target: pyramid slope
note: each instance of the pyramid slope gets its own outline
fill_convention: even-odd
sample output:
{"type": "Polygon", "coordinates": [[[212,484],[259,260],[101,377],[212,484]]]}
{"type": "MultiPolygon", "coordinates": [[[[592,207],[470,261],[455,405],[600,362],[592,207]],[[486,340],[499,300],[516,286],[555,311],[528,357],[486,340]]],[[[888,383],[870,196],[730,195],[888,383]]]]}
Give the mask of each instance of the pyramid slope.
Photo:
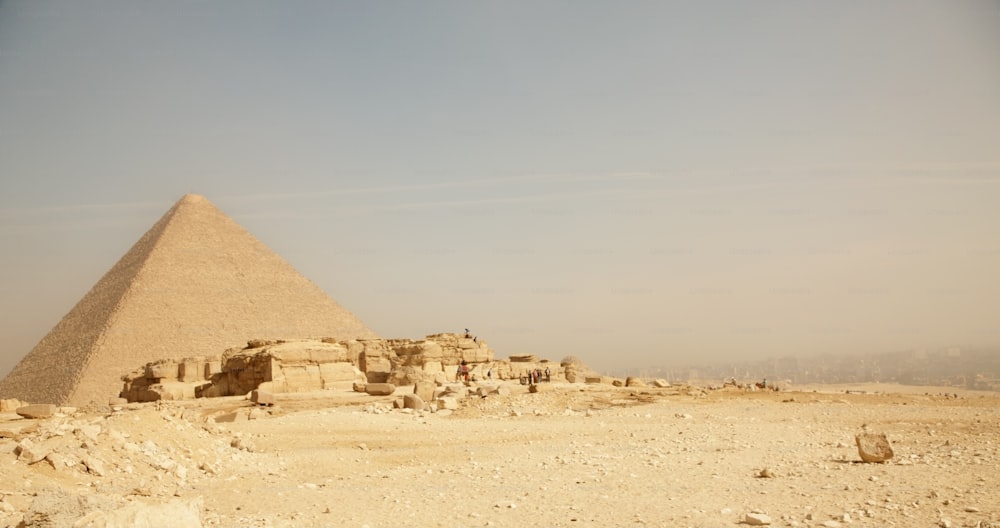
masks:
{"type": "Polygon", "coordinates": [[[159,359],[219,354],[228,347],[243,345],[250,338],[333,337],[341,339],[378,337],[372,330],[202,196],[185,195],[109,271],[0,383],[0,396],[28,401],[75,405],[106,401],[121,389],[121,376],[138,366],[159,359]]]}

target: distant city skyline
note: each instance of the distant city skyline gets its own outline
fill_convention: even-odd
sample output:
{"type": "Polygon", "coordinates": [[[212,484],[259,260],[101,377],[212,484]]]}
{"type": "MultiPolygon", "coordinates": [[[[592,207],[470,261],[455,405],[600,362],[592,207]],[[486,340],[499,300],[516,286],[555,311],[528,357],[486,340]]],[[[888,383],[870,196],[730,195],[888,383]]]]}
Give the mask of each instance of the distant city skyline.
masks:
{"type": "Polygon", "coordinates": [[[573,354],[600,371],[672,363],[1000,345],[1000,60],[1000,5],[991,1],[895,1],[855,3],[703,2],[444,3],[96,2],[0,2],[0,331],[7,341],[0,364],[2,376],[41,339],[170,206],[187,192],[204,195],[383,337],[410,337],[469,328],[503,356],[528,353],[555,360],[573,354]]]}

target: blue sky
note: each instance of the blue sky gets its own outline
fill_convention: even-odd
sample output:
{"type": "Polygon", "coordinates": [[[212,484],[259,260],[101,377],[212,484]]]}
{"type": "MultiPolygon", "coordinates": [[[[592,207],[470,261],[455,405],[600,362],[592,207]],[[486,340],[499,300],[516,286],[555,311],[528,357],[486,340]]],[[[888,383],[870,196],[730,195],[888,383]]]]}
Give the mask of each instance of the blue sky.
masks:
{"type": "Polygon", "coordinates": [[[373,2],[2,2],[0,12],[0,329],[6,340],[0,373],[12,367],[183,193],[202,193],[385,337],[413,337],[471,327],[502,355],[529,352],[556,359],[572,353],[603,369],[705,360],[952,346],[1000,346],[1000,99],[1000,3],[996,2],[373,2]]]}

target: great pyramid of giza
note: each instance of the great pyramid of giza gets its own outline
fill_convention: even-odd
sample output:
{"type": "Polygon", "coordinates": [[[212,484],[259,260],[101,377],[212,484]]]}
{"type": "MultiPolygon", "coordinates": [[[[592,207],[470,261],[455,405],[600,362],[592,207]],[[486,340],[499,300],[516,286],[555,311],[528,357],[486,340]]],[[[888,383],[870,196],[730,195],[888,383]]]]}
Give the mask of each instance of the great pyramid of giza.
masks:
{"type": "Polygon", "coordinates": [[[92,402],[105,403],[122,389],[121,375],[157,359],[219,354],[228,348],[243,345],[251,338],[331,337],[341,339],[379,337],[369,328],[203,196],[186,194],[129,250],[0,383],[0,398],[16,398],[27,402],[82,406],[92,402]]]}

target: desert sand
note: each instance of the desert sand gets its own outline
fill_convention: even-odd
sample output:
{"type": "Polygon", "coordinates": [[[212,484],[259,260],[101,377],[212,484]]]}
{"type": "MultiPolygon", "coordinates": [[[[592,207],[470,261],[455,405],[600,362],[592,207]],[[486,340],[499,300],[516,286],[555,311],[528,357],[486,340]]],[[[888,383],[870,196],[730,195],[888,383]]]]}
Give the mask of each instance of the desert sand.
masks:
{"type": "Polygon", "coordinates": [[[708,527],[759,525],[799,527],[1000,527],[1000,411],[998,395],[946,389],[880,386],[810,387],[779,391],[708,390],[697,386],[625,388],[602,384],[543,383],[538,394],[515,382],[506,385],[510,393],[466,398],[456,410],[432,412],[393,408],[392,401],[413,387],[399,387],[396,396],[375,397],[345,390],[278,395],[275,407],[257,407],[243,397],[153,402],[84,412],[68,408],[48,419],[26,419],[11,413],[0,415],[0,521],[3,526],[175,526],[262,527],[323,526],[340,527],[617,526],[708,527]],[[884,464],[862,463],[853,438],[862,428],[887,435],[896,456],[884,464]]]}

